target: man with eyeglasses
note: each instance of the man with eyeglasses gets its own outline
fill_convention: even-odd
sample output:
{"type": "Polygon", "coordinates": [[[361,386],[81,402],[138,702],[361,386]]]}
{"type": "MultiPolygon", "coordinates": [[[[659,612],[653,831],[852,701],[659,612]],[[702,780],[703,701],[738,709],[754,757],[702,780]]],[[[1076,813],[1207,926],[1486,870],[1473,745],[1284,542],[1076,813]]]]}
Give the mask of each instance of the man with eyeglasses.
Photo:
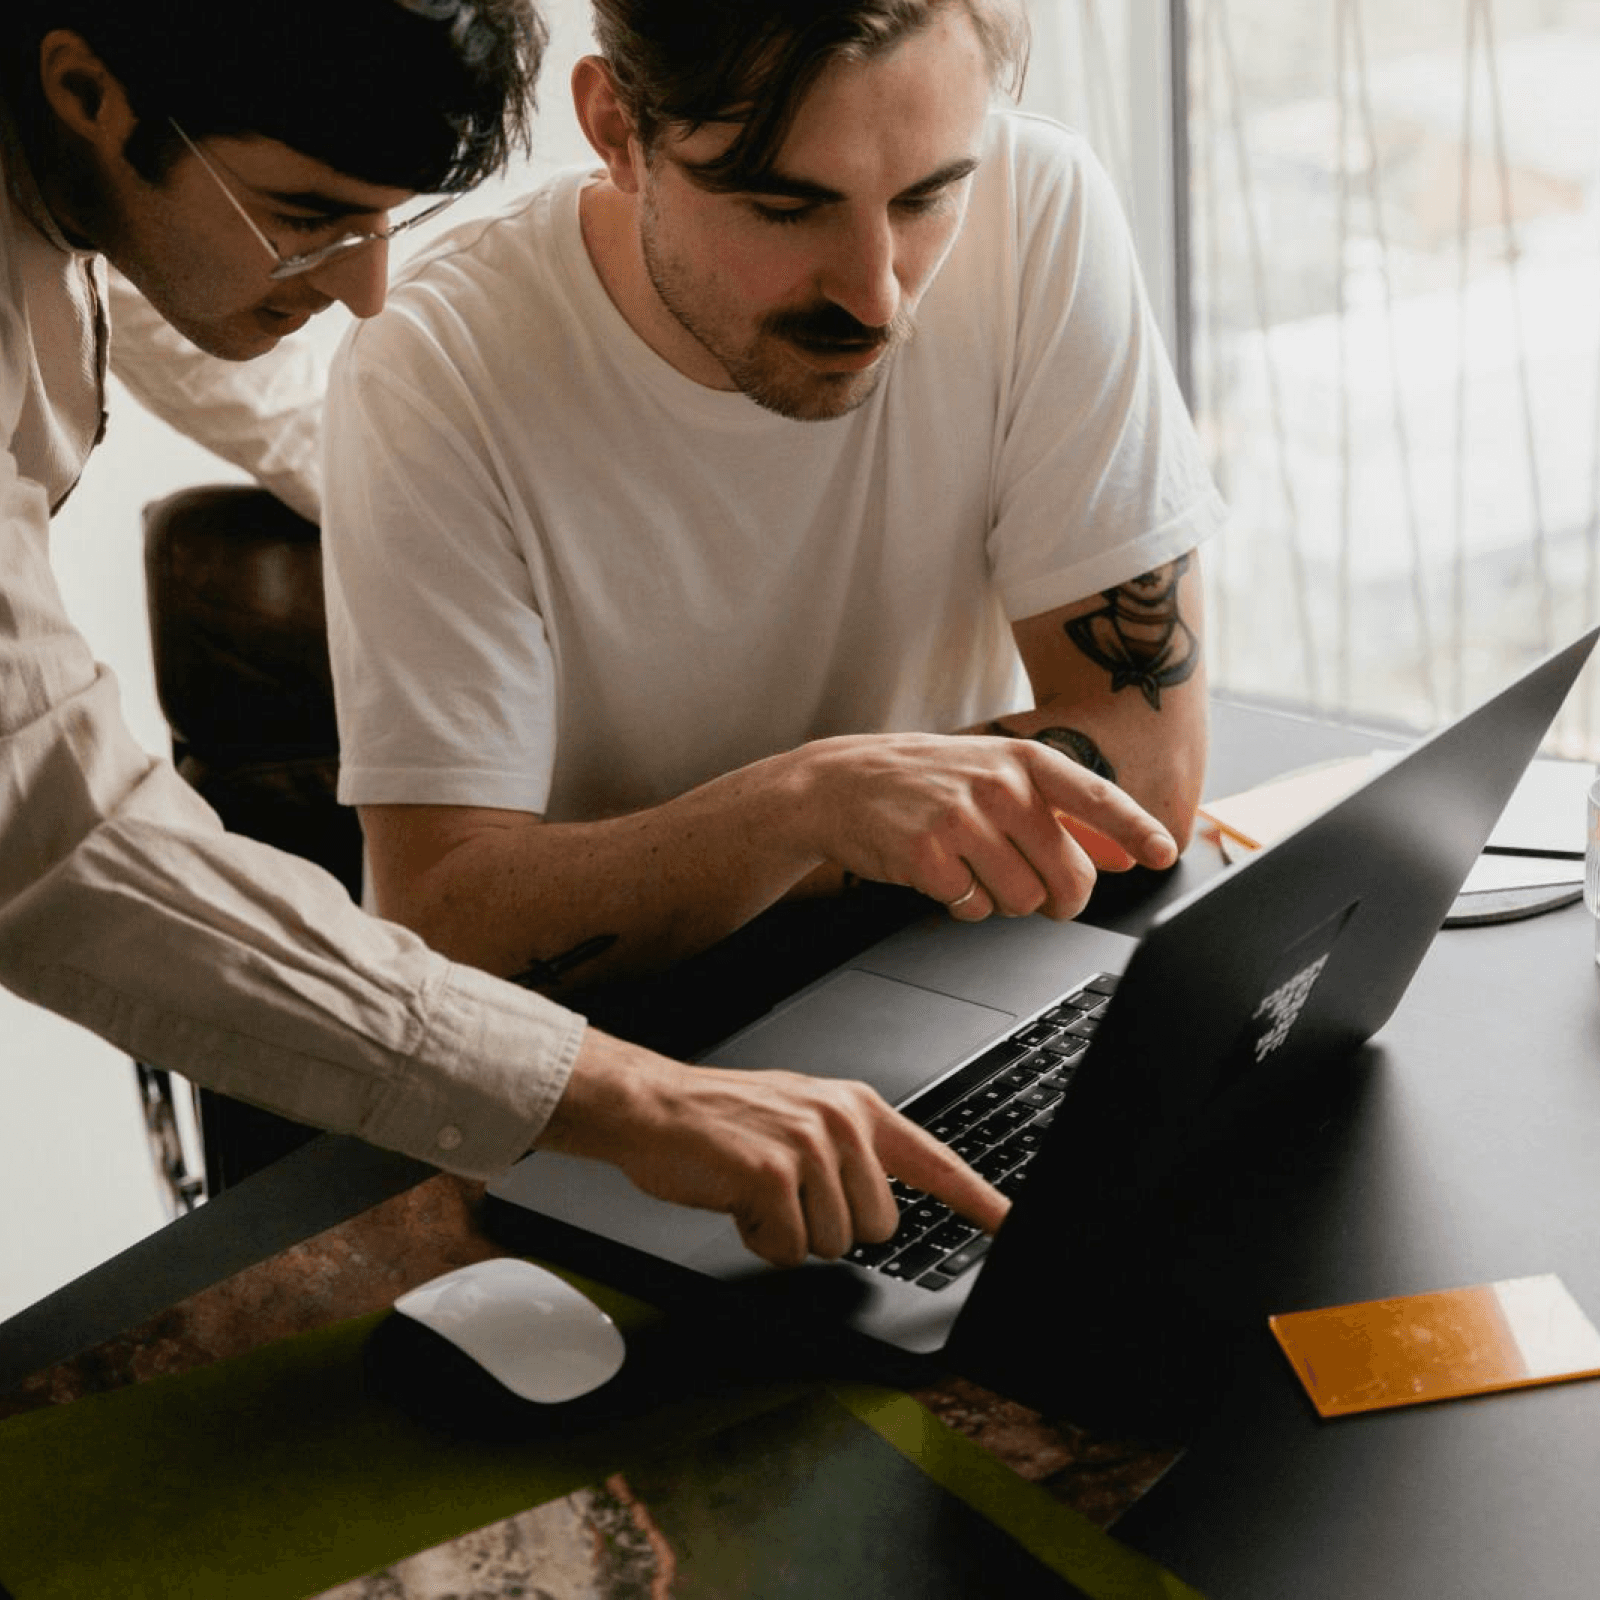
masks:
{"type": "Polygon", "coordinates": [[[66,618],[48,566],[49,525],[102,431],[107,364],[152,408],[314,517],[316,418],[286,336],[335,300],[368,317],[385,299],[386,240],[445,196],[474,186],[522,140],[543,31],[525,0],[278,0],[264,7],[170,0],[157,13],[116,0],[9,0],[0,17],[0,386],[6,449],[0,456],[0,982],[157,1064],[300,1121],[352,1133],[465,1174],[489,1175],[537,1145],[609,1160],[651,1193],[733,1213],[750,1248],[778,1263],[888,1235],[896,1219],[886,1168],[994,1227],[1006,1203],[963,1165],[861,1088],[782,1075],[750,1077],[687,1067],[607,1037],[543,997],[441,959],[408,932],[362,915],[332,879],[306,863],[228,835],[167,764],[149,759],[120,723],[115,685],[66,618]],[[107,262],[133,287],[108,284],[107,262]],[[114,341],[105,304],[117,294],[114,341]]]}

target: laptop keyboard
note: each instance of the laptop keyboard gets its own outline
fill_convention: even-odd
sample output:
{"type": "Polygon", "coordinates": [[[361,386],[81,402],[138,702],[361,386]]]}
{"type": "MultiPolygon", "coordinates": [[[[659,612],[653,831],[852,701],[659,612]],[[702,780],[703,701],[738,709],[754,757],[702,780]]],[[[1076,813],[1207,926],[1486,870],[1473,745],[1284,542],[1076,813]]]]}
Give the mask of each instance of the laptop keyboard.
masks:
{"type": "MultiPolygon", "coordinates": [[[[1117,982],[1113,975],[1099,974],[901,1109],[906,1116],[949,1145],[1004,1194],[1016,1196],[1117,982]]],[[[856,1244],[845,1260],[933,1290],[947,1286],[980,1261],[991,1243],[989,1236],[925,1193],[895,1179],[890,1182],[900,1211],[900,1224],[892,1238],[879,1244],[856,1244]]]]}

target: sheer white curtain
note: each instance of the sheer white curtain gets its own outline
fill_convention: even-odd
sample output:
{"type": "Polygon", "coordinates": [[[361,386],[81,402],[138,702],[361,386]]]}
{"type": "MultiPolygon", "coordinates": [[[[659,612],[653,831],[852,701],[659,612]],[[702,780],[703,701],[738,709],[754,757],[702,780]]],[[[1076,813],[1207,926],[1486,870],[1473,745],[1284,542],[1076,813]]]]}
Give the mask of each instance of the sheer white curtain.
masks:
{"type": "MultiPolygon", "coordinates": [[[[1364,0],[1188,0],[1195,404],[1234,521],[1212,565],[1213,665],[1221,681],[1359,717],[1390,716],[1425,727],[1492,690],[1526,662],[1599,616],[1600,433],[1600,14],[1575,0],[1413,0],[1399,8],[1364,0]]],[[[1586,684],[1558,728],[1557,748],[1594,753],[1593,685],[1586,684]]]]}
{"type": "Polygon", "coordinates": [[[1115,181],[1133,231],[1147,285],[1162,327],[1176,356],[1179,294],[1176,279],[1173,120],[1170,0],[1026,0],[1032,33],[1032,48],[1022,106],[1056,118],[1084,132],[1115,181]]]}

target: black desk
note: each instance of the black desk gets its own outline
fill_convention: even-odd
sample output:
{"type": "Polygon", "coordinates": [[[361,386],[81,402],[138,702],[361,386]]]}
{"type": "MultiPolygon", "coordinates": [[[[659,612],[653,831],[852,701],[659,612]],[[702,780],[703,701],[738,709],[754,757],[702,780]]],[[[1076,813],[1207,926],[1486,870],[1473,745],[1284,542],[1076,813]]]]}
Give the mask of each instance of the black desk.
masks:
{"type": "MultiPolygon", "coordinates": [[[[1222,1405],[1164,1481],[1116,1525],[1116,1534],[1217,1599],[1588,1596],[1600,1587],[1600,1520],[1592,1513],[1593,1485],[1600,1480],[1600,1384],[1574,1384],[1324,1423],[1317,1419],[1264,1325],[1267,1313],[1547,1271],[1559,1273],[1590,1314],[1600,1321],[1600,1000],[1585,913],[1576,908],[1510,926],[1448,931],[1440,936],[1394,1020],[1358,1064],[1323,1126],[1261,1152],[1201,1223],[1210,1241],[1196,1261],[1221,1284],[1240,1328],[1238,1368],[1222,1405]]],[[[427,1170],[348,1142],[330,1141],[303,1159],[325,1181],[310,1185],[254,1179],[0,1329],[0,1368],[10,1356],[16,1377],[150,1317],[173,1300],[414,1184],[427,1170]]],[[[1367,750],[1379,741],[1364,734],[1220,703],[1215,716],[1212,793],[1225,792],[1310,761],[1367,750]]],[[[1219,869],[1214,849],[1200,844],[1191,851],[1157,898],[1185,891],[1219,869]]],[[[1135,931],[1151,907],[1110,896],[1110,921],[1135,931]]]]}
{"type": "MultiPolygon", "coordinates": [[[[1219,1600],[1379,1600],[1383,1597],[1578,1597],[1600,1592],[1600,1524],[1593,1507],[1600,1476],[1600,1383],[1580,1383],[1321,1422],[1265,1328],[1266,1314],[1553,1271],[1600,1322],[1600,994],[1588,915],[1576,907],[1520,923],[1442,932],[1392,1022],[1374,1041],[1322,1128],[1260,1158],[1215,1218],[1196,1219],[1206,1270],[1222,1275],[1241,1328],[1239,1360],[1223,1404],[1175,1469],[1116,1526],[1117,1535],[1219,1600]]],[[[1294,745],[1286,766],[1302,760],[1301,729],[1285,723],[1273,753],[1294,745]]],[[[1218,757],[1226,763],[1231,724],[1223,722],[1218,757]]],[[[1323,729],[1305,745],[1342,741],[1323,729]]],[[[1346,752],[1371,743],[1345,734],[1346,752]]]]}

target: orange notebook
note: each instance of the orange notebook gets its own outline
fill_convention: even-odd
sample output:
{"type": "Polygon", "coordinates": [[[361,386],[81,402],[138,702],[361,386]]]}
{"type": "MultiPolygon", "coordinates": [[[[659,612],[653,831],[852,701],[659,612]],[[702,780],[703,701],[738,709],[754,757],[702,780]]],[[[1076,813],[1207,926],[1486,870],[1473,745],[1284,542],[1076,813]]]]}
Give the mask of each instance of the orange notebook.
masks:
{"type": "Polygon", "coordinates": [[[1600,1375],[1600,1335],[1557,1276],[1542,1275],[1269,1317],[1269,1325],[1320,1415],[1329,1417],[1600,1375]]]}

